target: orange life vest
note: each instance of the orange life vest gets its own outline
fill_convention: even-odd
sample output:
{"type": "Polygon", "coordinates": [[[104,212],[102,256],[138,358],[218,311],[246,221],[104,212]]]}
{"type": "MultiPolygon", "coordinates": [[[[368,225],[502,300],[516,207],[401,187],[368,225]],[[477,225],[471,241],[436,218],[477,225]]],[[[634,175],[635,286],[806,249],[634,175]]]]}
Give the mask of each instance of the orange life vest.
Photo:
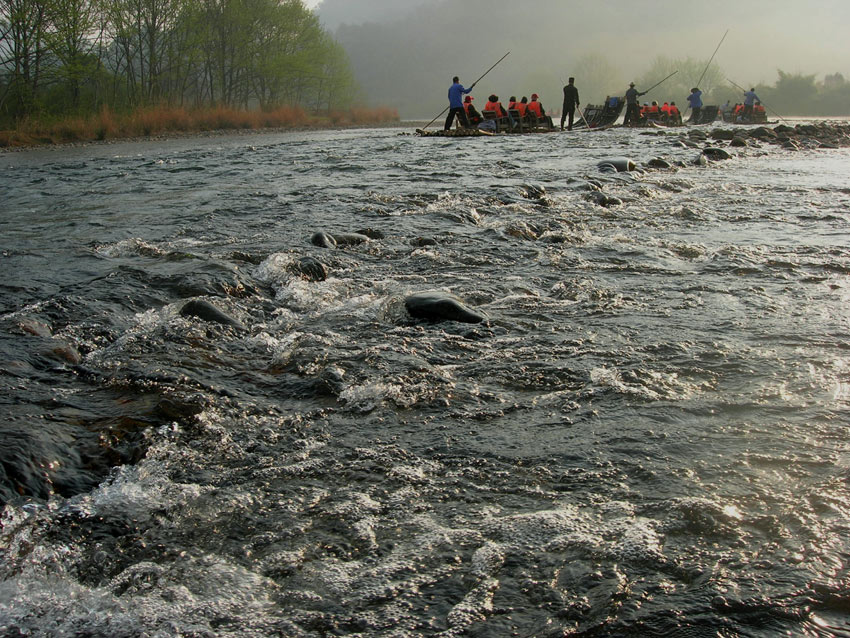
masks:
{"type": "Polygon", "coordinates": [[[669,112],[671,116],[676,116],[680,114],[680,112],[677,106],[672,104],[669,108],[669,112]]]}
{"type": "Polygon", "coordinates": [[[666,115],[670,115],[670,106],[666,103],[664,103],[661,108],[661,112],[666,115]]]}
{"type": "Polygon", "coordinates": [[[650,114],[657,114],[659,113],[659,109],[657,105],[653,105],[648,108],[647,113],[650,114]]]}
{"type": "Polygon", "coordinates": [[[502,116],[503,108],[500,102],[493,102],[489,101],[485,104],[484,111],[491,111],[495,112],[497,116],[502,116]]]}
{"type": "Polygon", "coordinates": [[[517,108],[517,104],[519,104],[515,101],[510,101],[508,105],[508,110],[518,109],[517,108]]]}
{"type": "Polygon", "coordinates": [[[527,103],[519,102],[516,105],[516,109],[517,109],[521,117],[525,117],[528,107],[527,103]]]}
{"type": "Polygon", "coordinates": [[[542,117],[541,104],[537,100],[533,100],[527,104],[527,109],[533,113],[538,117],[542,117]]]}

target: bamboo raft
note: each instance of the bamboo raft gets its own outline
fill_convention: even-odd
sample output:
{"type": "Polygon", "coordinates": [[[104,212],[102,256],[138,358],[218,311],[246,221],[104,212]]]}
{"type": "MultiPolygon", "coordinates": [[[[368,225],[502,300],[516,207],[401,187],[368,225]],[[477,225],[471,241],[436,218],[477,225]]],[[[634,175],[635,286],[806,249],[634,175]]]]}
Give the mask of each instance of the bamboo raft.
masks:
{"type": "Polygon", "coordinates": [[[496,135],[492,132],[474,128],[458,128],[446,131],[442,129],[427,130],[423,129],[416,129],[416,134],[423,137],[483,137],[496,135]]]}

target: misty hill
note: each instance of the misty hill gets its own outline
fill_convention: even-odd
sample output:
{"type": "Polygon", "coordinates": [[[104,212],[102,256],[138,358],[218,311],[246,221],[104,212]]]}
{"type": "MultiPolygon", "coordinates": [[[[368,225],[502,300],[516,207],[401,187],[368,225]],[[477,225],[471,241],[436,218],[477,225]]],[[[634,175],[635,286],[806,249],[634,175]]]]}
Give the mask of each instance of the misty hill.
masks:
{"type": "MultiPolygon", "coordinates": [[[[539,93],[545,106],[558,109],[562,87],[569,75],[575,75],[583,103],[601,101],[607,94],[623,94],[629,81],[639,79],[659,56],[707,61],[726,30],[730,32],[715,61],[735,81],[749,85],[776,79],[777,69],[823,73],[841,71],[850,76],[850,52],[840,25],[850,23],[850,3],[837,0],[822,0],[816,12],[802,7],[779,7],[771,0],[753,0],[720,10],[701,3],[672,3],[666,0],[644,0],[634,3],[583,3],[554,0],[521,3],[486,0],[324,0],[318,7],[319,16],[328,28],[339,25],[333,34],[348,53],[356,77],[369,103],[397,106],[403,118],[431,118],[446,107],[446,90],[456,73],[468,85],[509,50],[511,55],[475,89],[476,104],[481,104],[491,92],[503,98],[539,93]]],[[[698,77],[680,78],[684,84],[695,83],[698,77]]],[[[685,95],[672,95],[672,99],[684,100],[685,95]]]]}

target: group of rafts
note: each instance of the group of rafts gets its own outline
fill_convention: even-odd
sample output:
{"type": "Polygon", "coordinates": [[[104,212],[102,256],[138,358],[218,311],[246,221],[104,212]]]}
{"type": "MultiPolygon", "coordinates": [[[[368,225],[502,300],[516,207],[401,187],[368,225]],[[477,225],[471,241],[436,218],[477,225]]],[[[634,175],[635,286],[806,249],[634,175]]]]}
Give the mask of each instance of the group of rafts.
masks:
{"type": "MultiPolygon", "coordinates": [[[[459,127],[448,131],[417,129],[416,133],[421,136],[452,137],[478,136],[501,134],[518,134],[536,132],[552,132],[556,130],[551,118],[540,105],[538,97],[536,93],[529,104],[524,97],[519,103],[513,97],[505,110],[496,96],[491,96],[480,115],[472,105],[470,96],[465,97],[464,108],[471,127],[467,128],[459,127]]],[[[602,105],[588,105],[577,114],[573,128],[604,129],[614,126],[621,116],[625,103],[624,97],[608,97],[602,105]]],[[[698,121],[688,120],[689,124],[710,124],[718,118],[731,123],[758,123],[768,121],[764,107],[757,103],[751,114],[742,120],[743,105],[727,106],[721,107],[711,105],[702,107],[698,121]]],[[[652,102],[641,107],[639,120],[630,125],[638,127],[672,127],[684,125],[681,114],[674,104],[652,102]]]]}

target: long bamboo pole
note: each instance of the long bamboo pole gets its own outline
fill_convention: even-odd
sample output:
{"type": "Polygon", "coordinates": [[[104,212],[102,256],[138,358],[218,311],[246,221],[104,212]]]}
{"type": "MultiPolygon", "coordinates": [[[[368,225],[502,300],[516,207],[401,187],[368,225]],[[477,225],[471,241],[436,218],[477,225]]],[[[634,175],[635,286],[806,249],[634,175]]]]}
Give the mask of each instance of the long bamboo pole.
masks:
{"type": "MultiPolygon", "coordinates": [[[[471,89],[482,79],[500,63],[510,54],[510,51],[503,56],[484,73],[469,87],[471,89]]],[[[447,107],[442,111],[420,130],[424,130],[432,124],[446,112],[451,107],[447,107]]]]}
{"type": "Polygon", "coordinates": [[[728,35],[729,29],[727,29],[717,46],[708,63],[702,73],[702,74],[694,86],[698,88],[701,82],[708,70],[715,56],[726,37],[728,35]]]}
{"type": "MultiPolygon", "coordinates": [[[[762,100],[761,103],[766,109],[770,111],[779,118],[779,119],[787,124],[788,122],[780,115],[775,111],[765,104],[762,100]]],[[[730,79],[726,78],[728,82],[729,82],[743,92],[746,92],[746,89],[745,89],[730,79]]]]}
{"type": "Polygon", "coordinates": [[[677,73],[678,73],[678,69],[651,87],[645,91],[644,90],[643,94],[647,94],[648,93],[655,88],[671,77],[677,73]]]}

